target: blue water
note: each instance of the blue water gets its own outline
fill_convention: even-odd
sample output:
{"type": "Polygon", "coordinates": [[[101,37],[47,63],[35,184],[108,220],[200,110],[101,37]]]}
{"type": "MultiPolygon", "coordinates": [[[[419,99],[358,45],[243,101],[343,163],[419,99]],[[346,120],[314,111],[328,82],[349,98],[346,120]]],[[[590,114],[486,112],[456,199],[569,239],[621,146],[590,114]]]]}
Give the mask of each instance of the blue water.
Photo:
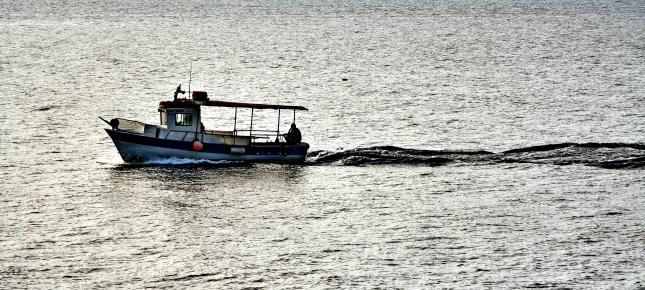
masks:
{"type": "MultiPolygon", "coordinates": [[[[636,289],[645,287],[644,221],[645,105],[645,4],[641,1],[443,1],[436,3],[412,1],[256,1],[113,1],[99,2],[0,1],[0,171],[0,288],[197,288],[206,289],[279,288],[351,289],[362,288],[603,288],[636,289]],[[311,148],[306,165],[232,164],[170,159],[132,165],[123,163],[97,116],[126,118],[158,123],[157,102],[170,99],[178,83],[187,89],[192,66],[191,90],[207,90],[211,99],[303,105],[310,111],[297,114],[297,122],[311,148]]],[[[211,110],[204,122],[208,128],[229,130],[230,111],[211,110]]],[[[274,127],[274,115],[259,115],[257,126],[274,127]]]]}

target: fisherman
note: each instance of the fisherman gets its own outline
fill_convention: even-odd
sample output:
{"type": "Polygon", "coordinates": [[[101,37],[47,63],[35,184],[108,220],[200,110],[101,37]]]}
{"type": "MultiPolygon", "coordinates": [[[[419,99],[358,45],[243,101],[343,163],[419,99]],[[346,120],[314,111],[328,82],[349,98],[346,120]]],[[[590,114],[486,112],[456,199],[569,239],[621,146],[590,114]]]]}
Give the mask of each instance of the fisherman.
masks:
{"type": "Polygon", "coordinates": [[[284,135],[286,140],[287,144],[291,145],[295,144],[300,143],[302,139],[300,130],[296,127],[295,123],[292,123],[291,126],[290,130],[284,135]]]}
{"type": "Polygon", "coordinates": [[[179,93],[183,94],[186,92],[182,90],[181,89],[181,84],[179,84],[174,94],[174,99],[176,102],[177,98],[177,97],[179,93]]]}

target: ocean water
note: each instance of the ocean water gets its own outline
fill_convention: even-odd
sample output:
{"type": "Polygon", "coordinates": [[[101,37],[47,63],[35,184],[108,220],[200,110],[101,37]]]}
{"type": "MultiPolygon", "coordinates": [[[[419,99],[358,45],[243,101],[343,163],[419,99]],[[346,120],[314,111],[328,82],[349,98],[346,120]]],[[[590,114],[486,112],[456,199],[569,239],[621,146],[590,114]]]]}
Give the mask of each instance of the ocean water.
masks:
{"type": "MultiPolygon", "coordinates": [[[[504,1],[160,1],[17,1],[0,1],[0,208],[0,289],[174,288],[215,289],[308,289],[559,288],[642,289],[645,285],[645,173],[645,3],[641,1],[504,1]],[[296,120],[311,148],[306,165],[236,164],[175,159],[139,164],[124,164],[96,116],[129,118],[157,124],[157,103],[171,98],[177,83],[188,89],[189,77],[191,90],[206,90],[213,99],[302,105],[310,109],[296,120]]],[[[226,112],[214,111],[205,125],[227,129],[226,112]]]]}

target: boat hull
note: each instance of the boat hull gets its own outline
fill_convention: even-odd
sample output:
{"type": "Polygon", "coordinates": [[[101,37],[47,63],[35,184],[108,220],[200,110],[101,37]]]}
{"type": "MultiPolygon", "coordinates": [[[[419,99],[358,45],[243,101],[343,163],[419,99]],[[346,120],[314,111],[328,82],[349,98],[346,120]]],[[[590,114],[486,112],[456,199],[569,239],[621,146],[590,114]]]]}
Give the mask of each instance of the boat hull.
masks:
{"type": "Polygon", "coordinates": [[[105,129],[108,134],[111,138],[123,160],[126,162],[143,162],[157,159],[176,158],[216,161],[270,162],[275,163],[304,163],[309,146],[306,142],[293,145],[288,145],[281,143],[264,143],[254,144],[250,146],[235,146],[224,144],[219,144],[205,143],[202,150],[198,151],[193,150],[193,141],[181,141],[162,139],[135,134],[117,130],[105,129]]]}

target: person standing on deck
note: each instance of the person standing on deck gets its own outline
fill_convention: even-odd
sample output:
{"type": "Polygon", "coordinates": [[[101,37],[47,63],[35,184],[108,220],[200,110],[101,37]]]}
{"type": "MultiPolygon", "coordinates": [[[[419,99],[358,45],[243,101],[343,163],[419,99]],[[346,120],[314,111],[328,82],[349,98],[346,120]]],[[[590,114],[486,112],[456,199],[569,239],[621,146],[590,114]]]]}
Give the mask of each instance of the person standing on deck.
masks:
{"type": "Polygon", "coordinates": [[[179,84],[174,94],[174,98],[175,102],[179,93],[183,94],[186,92],[182,90],[181,89],[181,84],[179,84]]]}

